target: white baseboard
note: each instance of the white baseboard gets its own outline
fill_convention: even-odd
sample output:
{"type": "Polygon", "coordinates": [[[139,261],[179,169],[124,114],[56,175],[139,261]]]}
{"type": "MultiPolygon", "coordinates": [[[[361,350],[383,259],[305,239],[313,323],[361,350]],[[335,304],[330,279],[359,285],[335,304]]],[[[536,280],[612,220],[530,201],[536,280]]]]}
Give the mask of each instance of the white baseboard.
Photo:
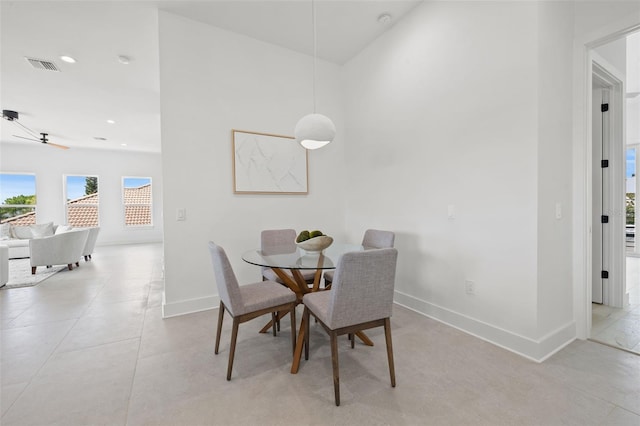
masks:
{"type": "Polygon", "coordinates": [[[549,357],[576,339],[576,328],[574,320],[570,322],[539,339],[535,340],[481,321],[395,290],[395,303],[474,336],[536,362],[542,362],[549,357]]]}
{"type": "Polygon", "coordinates": [[[167,303],[165,297],[165,293],[163,293],[162,302],[162,317],[166,318],[199,312],[212,309],[219,307],[220,300],[218,296],[209,296],[200,298],[177,301],[178,302],[167,303]]]}

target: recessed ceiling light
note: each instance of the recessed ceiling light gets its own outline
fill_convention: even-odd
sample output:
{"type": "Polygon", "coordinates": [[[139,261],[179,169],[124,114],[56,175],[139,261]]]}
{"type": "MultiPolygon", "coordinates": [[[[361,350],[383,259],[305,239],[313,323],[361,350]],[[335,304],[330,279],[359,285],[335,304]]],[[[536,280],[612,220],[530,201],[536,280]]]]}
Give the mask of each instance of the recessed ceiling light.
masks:
{"type": "Polygon", "coordinates": [[[72,57],[64,55],[59,57],[61,58],[60,59],[65,62],[70,63],[76,63],[76,60],[72,57]]]}
{"type": "Polygon", "coordinates": [[[93,137],[94,140],[102,141],[106,141],[107,139],[103,137],[93,137]]]}
{"type": "Polygon", "coordinates": [[[126,143],[122,143],[121,146],[125,147],[128,145],[126,143]]]}
{"type": "Polygon", "coordinates": [[[105,121],[109,124],[115,124],[115,121],[110,119],[109,119],[105,121]]]}
{"type": "Polygon", "coordinates": [[[126,56],[122,55],[120,55],[118,56],[118,60],[121,64],[125,64],[125,65],[130,63],[130,58],[126,56]]]}
{"type": "Polygon", "coordinates": [[[385,25],[390,23],[392,19],[392,16],[388,13],[384,13],[380,15],[379,14],[378,20],[377,18],[378,23],[385,25]]]}

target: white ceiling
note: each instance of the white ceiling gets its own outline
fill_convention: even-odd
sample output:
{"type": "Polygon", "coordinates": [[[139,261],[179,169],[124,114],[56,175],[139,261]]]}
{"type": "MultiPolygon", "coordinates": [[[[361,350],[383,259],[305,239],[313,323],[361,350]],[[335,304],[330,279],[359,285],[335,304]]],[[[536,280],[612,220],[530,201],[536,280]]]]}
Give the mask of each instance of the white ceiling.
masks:
{"type": "MultiPolygon", "coordinates": [[[[160,122],[157,13],[158,8],[176,14],[307,54],[313,55],[311,0],[215,1],[3,1],[0,5],[0,108],[20,112],[19,122],[38,133],[47,131],[51,142],[75,147],[160,152],[160,122]],[[24,58],[31,57],[54,62],[61,71],[57,72],[34,69],[24,58]],[[78,61],[74,65],[60,61],[60,55],[70,55],[78,61]],[[131,59],[128,65],[120,64],[118,55],[126,55],[131,59]],[[106,120],[114,120],[116,124],[108,124],[106,120]],[[99,142],[97,136],[108,140],[99,142]]],[[[345,63],[418,4],[421,0],[316,0],[317,50],[319,57],[340,64],[345,63]],[[389,25],[378,24],[377,17],[383,13],[390,13],[394,19],[389,25]]],[[[12,135],[29,136],[16,124],[0,119],[0,143],[32,143],[12,135]]]]}

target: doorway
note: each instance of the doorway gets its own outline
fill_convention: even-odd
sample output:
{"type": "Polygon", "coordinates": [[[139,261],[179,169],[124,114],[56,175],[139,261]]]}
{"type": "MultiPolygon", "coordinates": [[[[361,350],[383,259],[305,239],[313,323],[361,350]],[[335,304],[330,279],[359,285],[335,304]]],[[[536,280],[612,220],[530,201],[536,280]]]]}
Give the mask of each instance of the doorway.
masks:
{"type": "Polygon", "coordinates": [[[592,89],[592,218],[592,307],[590,338],[595,341],[640,354],[640,250],[637,234],[638,213],[636,208],[637,192],[636,182],[638,171],[637,156],[640,137],[640,33],[634,33],[598,47],[593,50],[592,89]]]}

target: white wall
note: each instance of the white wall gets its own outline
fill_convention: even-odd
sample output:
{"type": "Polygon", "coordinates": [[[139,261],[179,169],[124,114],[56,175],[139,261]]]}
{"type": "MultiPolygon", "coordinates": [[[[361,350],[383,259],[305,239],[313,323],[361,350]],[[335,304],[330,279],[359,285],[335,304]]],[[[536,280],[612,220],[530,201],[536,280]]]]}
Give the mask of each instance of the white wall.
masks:
{"type": "Polygon", "coordinates": [[[346,65],[346,120],[349,140],[347,158],[350,164],[347,225],[353,239],[368,224],[394,230],[400,255],[396,287],[399,301],[437,318],[507,346],[522,345],[537,337],[537,257],[538,101],[537,10],[533,3],[429,2],[417,7],[410,15],[346,65]],[[465,280],[475,281],[476,295],[465,294],[465,280]],[[448,205],[454,205],[455,219],[448,219],[448,205]]]}
{"type": "Polygon", "coordinates": [[[538,191],[538,260],[537,319],[538,323],[537,338],[544,342],[540,349],[540,356],[544,356],[575,335],[573,311],[572,262],[572,116],[571,112],[572,100],[573,4],[569,2],[539,2],[538,7],[538,191]]]}
{"type": "Polygon", "coordinates": [[[98,239],[98,244],[153,242],[162,241],[162,189],[163,181],[160,154],[74,148],[67,150],[61,150],[29,143],[21,144],[3,142],[0,146],[0,168],[1,172],[36,173],[37,209],[37,223],[52,221],[57,224],[65,224],[65,208],[64,175],[98,175],[100,201],[100,225],[101,229],[98,239]],[[125,227],[123,223],[122,188],[122,176],[152,177],[153,218],[154,226],[137,228],[125,227]]]}
{"type": "Polygon", "coordinates": [[[259,246],[261,229],[289,228],[300,229],[318,228],[338,239],[344,238],[344,147],[345,143],[339,66],[318,61],[317,111],[333,118],[337,128],[337,136],[334,142],[321,150],[309,152],[309,195],[233,195],[231,129],[238,129],[291,136],[297,120],[312,110],[312,58],[278,47],[167,13],[160,13],[160,63],[165,232],[165,288],[164,315],[170,316],[218,306],[217,292],[207,246],[209,239],[225,247],[240,283],[260,281],[260,269],[241,261],[241,253],[259,246]],[[186,208],[186,221],[178,223],[175,219],[177,208],[186,208]]]}

